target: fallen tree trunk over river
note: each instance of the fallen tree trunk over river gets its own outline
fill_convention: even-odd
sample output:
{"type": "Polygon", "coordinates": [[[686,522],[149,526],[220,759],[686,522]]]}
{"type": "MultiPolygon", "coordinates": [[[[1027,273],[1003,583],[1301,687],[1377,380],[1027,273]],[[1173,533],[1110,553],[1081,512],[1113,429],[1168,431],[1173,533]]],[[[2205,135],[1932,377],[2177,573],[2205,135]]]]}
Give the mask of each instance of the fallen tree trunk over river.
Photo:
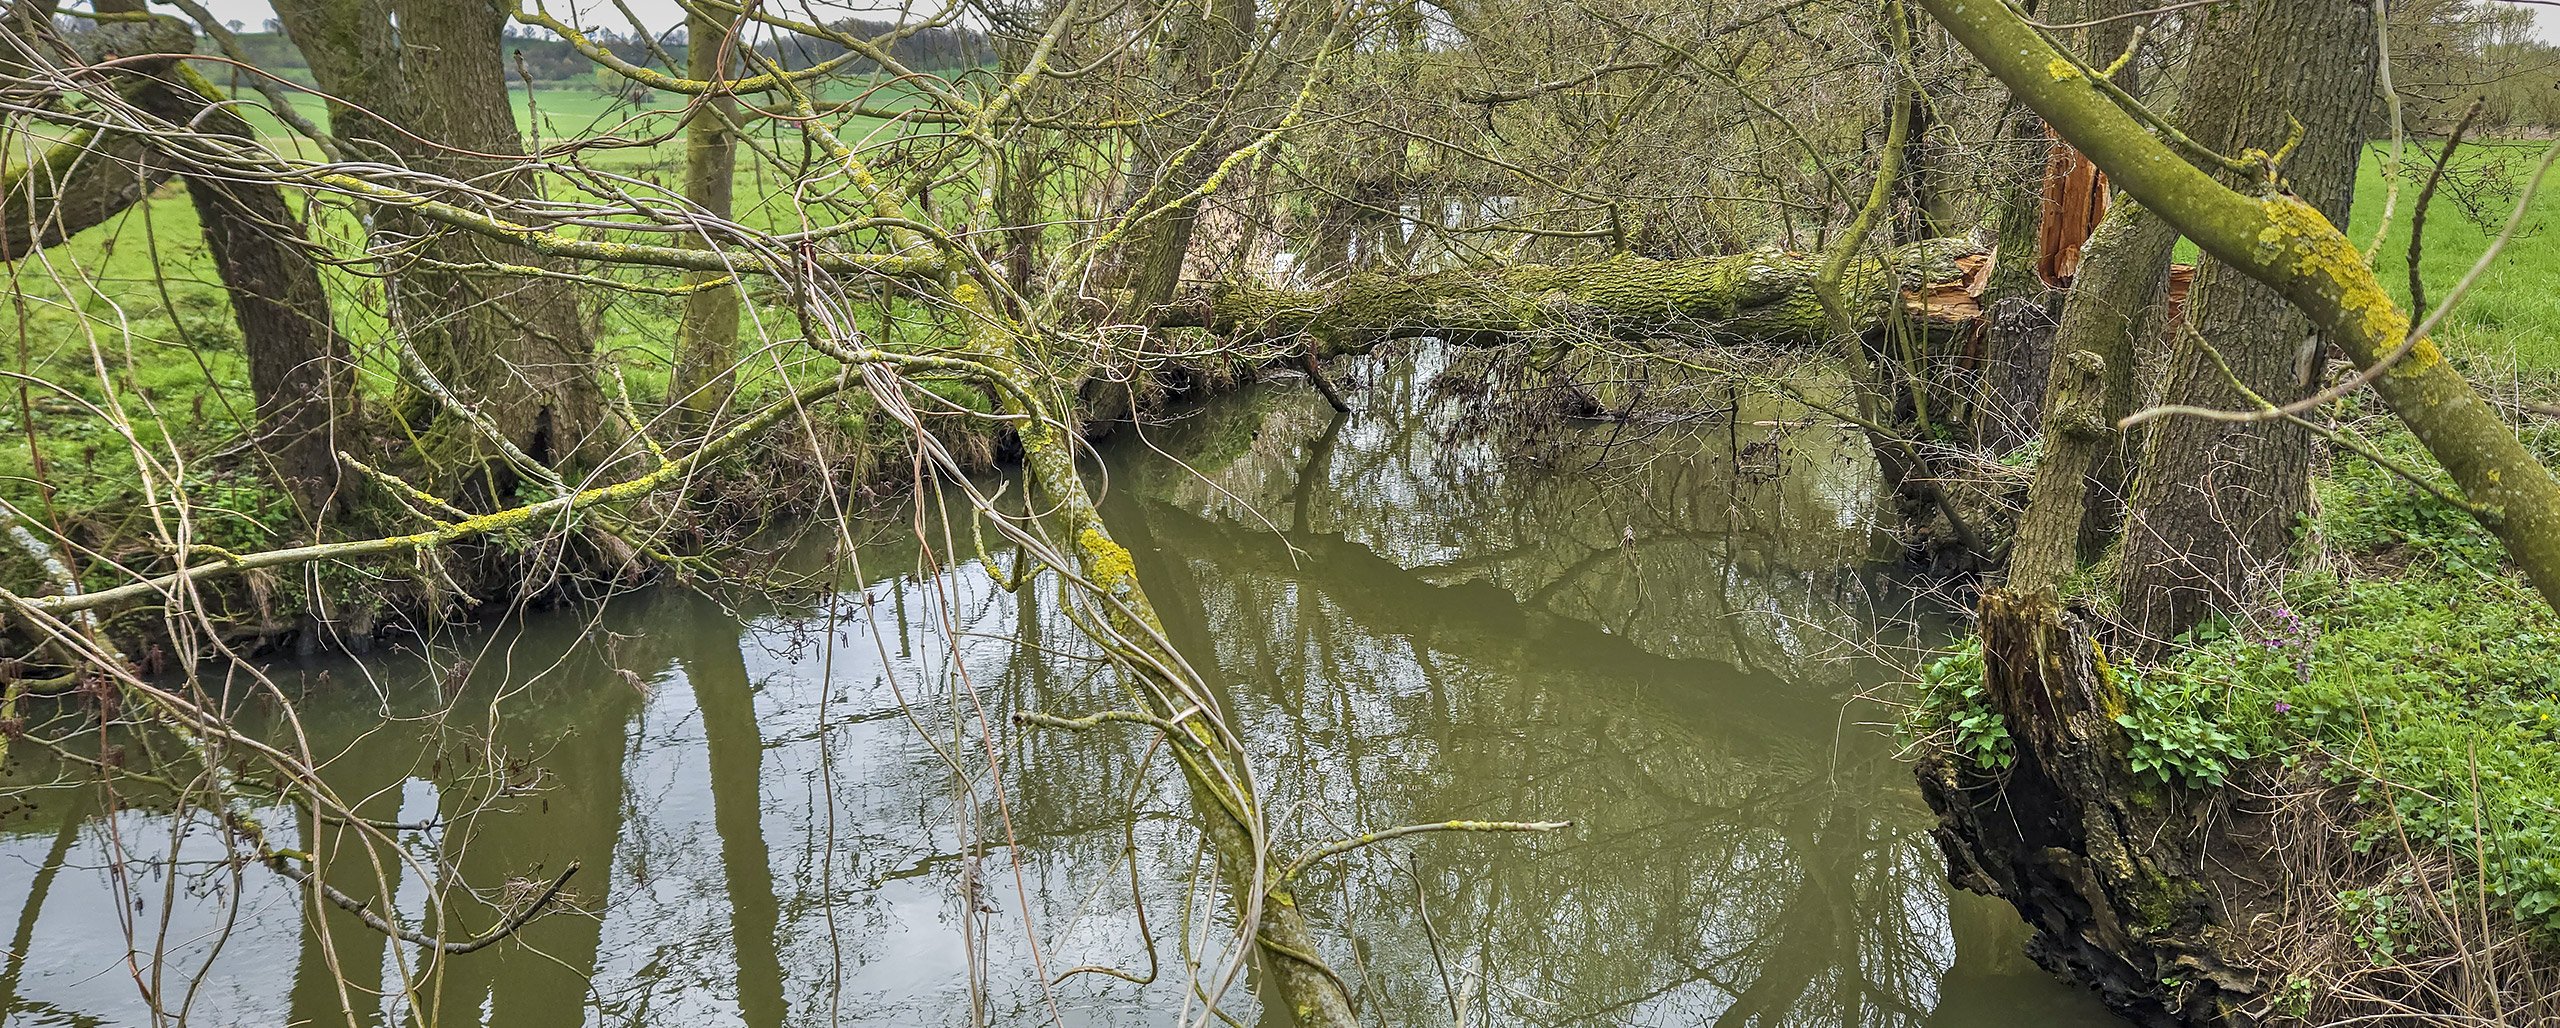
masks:
{"type": "MultiPolygon", "coordinates": [[[[1809,346],[1830,336],[1827,319],[1813,287],[1824,256],[1766,250],[1735,255],[1657,260],[1627,254],[1576,266],[1524,265],[1409,275],[1359,274],[1320,289],[1285,289],[1233,284],[1191,296],[1154,312],[1157,325],[1277,338],[1312,334],[1339,350],[1355,350],[1388,339],[1425,336],[1461,341],[1500,341],[1531,333],[1579,334],[1629,340],[1689,336],[1741,343],[1809,346]]],[[[1892,315],[1897,297],[1912,314],[1958,325],[1978,314],[1964,285],[1982,262],[1975,247],[1959,239],[1918,242],[1851,265],[1841,288],[1854,322],[1868,328],[1892,315]]]]}

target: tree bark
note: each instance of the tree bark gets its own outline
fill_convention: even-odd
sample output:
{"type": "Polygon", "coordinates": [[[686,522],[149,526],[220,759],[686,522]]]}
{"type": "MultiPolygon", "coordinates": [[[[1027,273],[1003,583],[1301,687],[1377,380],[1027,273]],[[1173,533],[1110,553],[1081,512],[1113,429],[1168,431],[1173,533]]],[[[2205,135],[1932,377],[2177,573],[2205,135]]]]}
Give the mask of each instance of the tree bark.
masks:
{"type": "MultiPolygon", "coordinates": [[[[256,411],[253,440],[307,521],[315,524],[344,497],[337,451],[356,414],[351,357],[339,333],[301,222],[277,185],[209,172],[162,150],[148,131],[86,130],[46,150],[0,183],[0,244],[8,260],[54,245],[139,203],[172,174],[182,176],[241,333],[256,411]]],[[[199,75],[175,60],[127,64],[120,88],[126,100],[153,118],[254,147],[256,134],[199,75]]],[[[116,23],[99,45],[122,56],[192,52],[194,33],[173,17],[116,23]]],[[[143,0],[99,0],[94,9],[103,15],[147,15],[143,0]]]]}
{"type": "Polygon", "coordinates": [[[2084,623],[2047,592],[1998,589],[1985,593],[1978,608],[1990,699],[2010,729],[2015,760],[2009,768],[1987,772],[1945,752],[1926,757],[1918,771],[1924,797],[1943,819],[1934,833],[1958,885],[2008,899],[2036,931],[2028,950],[2040,965],[2096,989],[2111,1008],[2145,1028],[2220,1022],[2261,996],[2266,983],[2222,950],[2231,933],[2198,870],[2214,839],[2180,797],[2133,778],[2124,757],[2130,745],[2115,718],[2126,702],[2084,623]]]}
{"type": "Polygon", "coordinates": [[[2091,238],[2052,340],[2056,356],[2049,374],[2043,435],[2047,448],[2033,480],[2012,565],[2012,587],[2058,586],[2080,560],[2102,551],[2123,503],[2127,445],[2116,423],[2131,412],[2140,337],[2152,321],[2150,314],[2164,298],[2177,231],[2133,202],[2118,206],[2091,238]]]}
{"type": "MultiPolygon", "coordinates": [[[[1172,120],[1172,130],[1140,166],[1157,170],[1137,184],[1148,191],[1138,199],[1140,210],[1185,196],[1205,183],[1232,149],[1224,139],[1231,134],[1229,105],[1240,99],[1242,61],[1255,29],[1255,0],[1177,0],[1162,41],[1163,66],[1174,95],[1194,98],[1184,114],[1172,120]],[[1180,151],[1195,144],[1197,148],[1185,156],[1180,151]]],[[[1151,309],[1171,300],[1178,286],[1200,207],[1199,199],[1182,199],[1133,230],[1126,245],[1130,274],[1127,284],[1136,310],[1151,309]]]]}
{"type": "MultiPolygon", "coordinates": [[[[1657,260],[1629,255],[1573,266],[1522,265],[1406,276],[1359,274],[1321,291],[1234,286],[1158,310],[1157,323],[1283,338],[1307,333],[1325,339],[1333,352],[1362,348],[1384,339],[1430,335],[1464,342],[1486,337],[1501,340],[1536,332],[1582,333],[1630,340],[1692,334],[1732,342],[1813,345],[1832,339],[1832,328],[1814,288],[1824,257],[1766,251],[1728,256],[1657,260]]],[[[1900,299],[1902,280],[1936,281],[1957,277],[1947,240],[1902,247],[1885,260],[1858,259],[1844,276],[1843,292],[1853,329],[1876,325],[1900,299]]]]}
{"type": "MultiPolygon", "coordinates": [[[[309,252],[305,226],[277,186],[263,182],[188,173],[187,190],[243,339],[257,415],[257,444],[308,523],[315,524],[333,509],[343,510],[352,497],[337,452],[352,444],[358,413],[350,347],[335,326],[332,304],[309,252]]],[[[250,141],[255,129],[197,89],[171,83],[146,92],[143,106],[166,120],[250,141]]]]}
{"type": "Polygon", "coordinates": [[[2076,567],[2080,529],[2087,512],[2085,483],[2112,428],[2103,414],[2109,368],[2106,358],[2094,349],[2076,349],[2055,362],[2052,388],[2048,391],[2044,424],[2045,454],[2030,485],[2027,504],[2018,524],[2007,576],[2008,587],[2018,590],[2059,592],[2076,567]]]}
{"type": "MultiPolygon", "coordinates": [[[[2280,421],[2239,424],[2175,417],[2152,426],[2131,505],[2119,576],[2124,622],[2141,639],[2175,638],[2212,612],[2245,602],[2288,558],[2298,517],[2308,507],[2311,437],[2303,429],[2280,421]]],[[[2350,201],[2376,69],[2374,15],[2368,0],[2254,0],[2204,9],[2180,123],[2193,139],[2223,154],[2283,148],[2295,118],[2305,133],[2282,169],[2292,193],[2332,222],[2343,221],[2350,201]]],[[[2305,396],[2326,347],[2311,338],[2311,321],[2272,289],[2219,259],[2204,261],[2185,309],[2187,325],[2172,346],[2164,394],[2171,402],[2234,409],[2250,406],[2220,365],[2261,397],[2280,405],[2305,396]],[[2220,350],[2219,365],[2205,349],[2220,350]]]]}
{"type": "MultiPolygon", "coordinates": [[[[672,364],[669,393],[681,433],[689,438],[706,429],[731,402],[735,382],[730,369],[738,356],[740,298],[735,284],[712,284],[727,276],[699,272],[687,278],[696,289],[687,296],[672,364]]],[[[686,127],[685,196],[706,214],[727,220],[734,211],[737,100],[722,91],[699,96],[686,127]]],[[[733,54],[729,22],[695,10],[687,18],[687,78],[720,82],[733,76],[733,54]]]]}
{"type": "MultiPolygon", "coordinates": [[[[564,467],[593,462],[604,450],[603,403],[590,333],[573,287],[562,280],[453,270],[501,265],[556,268],[556,261],[477,234],[439,229],[401,211],[377,211],[373,234],[400,254],[386,259],[394,333],[417,352],[424,369],[514,448],[540,464],[564,467]]],[[[331,106],[331,130],[344,140],[395,161],[518,199],[533,196],[534,180],[511,166],[523,151],[507,86],[501,43],[507,10],[491,0],[279,0],[274,6],[322,88],[345,102],[331,106]]],[[[460,501],[494,508],[512,495],[520,474],[476,428],[433,396],[434,389],[414,388],[397,411],[421,437],[432,470],[460,501]]]]}

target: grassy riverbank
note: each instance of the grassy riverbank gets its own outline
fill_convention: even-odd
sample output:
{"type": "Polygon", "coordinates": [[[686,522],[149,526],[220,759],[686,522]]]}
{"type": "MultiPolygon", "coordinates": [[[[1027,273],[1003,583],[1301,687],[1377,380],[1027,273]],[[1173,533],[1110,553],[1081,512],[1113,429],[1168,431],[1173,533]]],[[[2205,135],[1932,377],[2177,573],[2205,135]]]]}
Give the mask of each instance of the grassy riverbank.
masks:
{"type": "MultiPolygon", "coordinates": [[[[2198,852],[2195,882],[2161,896],[2207,895],[2218,927],[2161,936],[2164,948],[2201,950],[2238,965],[2280,1023],[2349,1023],[2378,1009],[2403,1011],[2399,1024],[2547,1023],[2560,996],[2560,734],[2560,618],[2503,559],[2503,550],[2465,511],[2368,460],[2338,453],[2315,482],[2315,509],[2305,522],[2298,565],[2258,608],[2198,628],[2160,665],[2114,664],[2131,786],[2117,801],[2198,852]]],[[[1984,695],[1982,651],[1975,643],[1931,667],[1918,711],[1933,740],[1994,774],[2006,774],[2015,748],[1984,695]]],[[[2434,473],[2425,453],[2377,404],[2348,403],[2343,426],[2366,434],[2383,457],[2425,476],[2434,473]]],[[[2560,428],[2546,425],[2529,436],[2546,461],[2560,456],[2560,428]]],[[[2221,1012],[2205,1023],[2251,1023],[2221,1012]]]]}
{"type": "MultiPolygon", "coordinates": [[[[2251,765],[2349,786],[2369,821],[2356,827],[2367,844],[2432,846],[2468,867],[2458,878],[2431,883],[2498,906],[2560,943],[2560,642],[2560,619],[2505,560],[2502,548],[2466,511],[2375,460],[2332,449],[2303,530],[2301,560],[2264,608],[2198,631],[2181,658],[2128,679],[2135,757],[2158,766],[2162,777],[2216,785],[2251,765]]],[[[2445,320],[2439,334],[2484,390],[2519,408],[2528,441],[2549,463],[2560,456],[2560,419],[2520,408],[2550,403],[2560,368],[2560,194],[2536,195],[2503,253],[2445,320]]],[[[2484,146],[2459,160],[2431,210],[2421,266],[2430,303],[2440,302],[2502,229],[2545,146],[2484,146]]],[[[2414,876],[2340,900],[2363,948],[2380,960],[2406,955],[2419,931],[2408,915],[2426,887],[2414,876]]],[[[2339,406],[2336,426],[2394,465],[2450,494],[2436,463],[2369,395],[2339,406]]],[[[2404,302],[2408,292],[2408,217],[2425,170],[2418,168],[2399,199],[2402,214],[2383,243],[2376,265],[2404,302]]],[[[2353,238],[2368,241],[2387,197],[2379,150],[2365,168],[2353,238]]]]}
{"type": "MultiPolygon", "coordinates": [[[[193,539],[233,549],[264,547],[295,536],[289,504],[246,460],[254,409],[242,343],[183,183],[172,181],[129,211],[12,266],[8,309],[16,329],[0,348],[0,367],[17,375],[0,394],[0,492],[31,515],[74,537],[106,543],[149,540],[154,507],[143,469],[153,467],[161,497],[181,486],[196,509],[193,539]]],[[[586,150],[583,165],[671,191],[682,178],[680,107],[659,96],[641,103],[581,83],[512,90],[518,122],[535,127],[534,140],[614,138],[630,145],[586,150]]],[[[635,402],[647,408],[661,401],[682,300],[648,293],[590,290],[585,298],[596,326],[596,348],[635,402]]],[[[357,390],[368,408],[382,410],[401,380],[385,345],[379,281],[347,268],[323,266],[337,321],[358,361],[357,390]]],[[[804,227],[803,200],[762,161],[741,161],[736,220],[765,230],[804,227]]],[[[315,239],[338,255],[362,252],[361,228],[346,208],[319,203],[305,208],[315,239]]],[[[780,355],[741,368],[742,396],[750,401],[799,372],[799,357],[780,355]]],[[[742,313],[743,339],[792,335],[798,327],[788,308],[749,303],[742,313]]],[[[838,133],[860,142],[899,129],[882,119],[846,112],[833,120],[838,133]]],[[[896,109],[908,101],[898,86],[865,95],[838,85],[825,98],[896,109]]],[[[308,118],[324,117],[318,99],[299,95],[296,106],[308,118]]],[[[270,121],[270,143],[291,153],[296,142],[270,121]]],[[[632,278],[643,285],[674,286],[680,276],[667,273],[632,278]]],[[[864,427],[849,407],[842,420],[858,435],[864,427]]]]}
{"type": "MultiPolygon", "coordinates": [[[[2560,967],[2560,618],[2507,561],[2503,549],[2456,500],[2441,470],[2382,404],[2368,393],[2330,407],[2328,424],[2345,443],[2323,449],[2294,565],[2257,606],[2195,629],[2158,665],[2113,664],[2128,762],[2142,791],[2127,802],[2198,840],[2220,840],[2206,863],[2244,885],[2216,884],[2227,936],[2176,940],[2248,962],[2272,989],[2271,1011],[2316,1022],[2405,1003],[2410,1024],[2459,1024],[2461,1011],[2547,1011],[2552,970],[2560,967]]],[[[2560,293],[2559,198],[2546,192],[2531,202],[2504,252],[2442,323],[2436,336],[2482,391],[2509,410],[2545,463],[2560,459],[2560,293]]],[[[2543,148],[2537,145],[2472,149],[2431,209],[2421,266],[2430,303],[2440,302],[2503,229],[2543,148]]],[[[1937,662],[1924,677],[1915,719],[1935,744],[1986,770],[2005,771],[2016,747],[1986,697],[1980,645],[1974,642],[1937,662]]],[[[2423,166],[2400,194],[2398,220],[2377,253],[2382,280],[2407,302],[2409,225],[2423,166]]],[[[2350,238],[2369,244],[2389,196],[2378,154],[2366,164],[2350,238]]]]}

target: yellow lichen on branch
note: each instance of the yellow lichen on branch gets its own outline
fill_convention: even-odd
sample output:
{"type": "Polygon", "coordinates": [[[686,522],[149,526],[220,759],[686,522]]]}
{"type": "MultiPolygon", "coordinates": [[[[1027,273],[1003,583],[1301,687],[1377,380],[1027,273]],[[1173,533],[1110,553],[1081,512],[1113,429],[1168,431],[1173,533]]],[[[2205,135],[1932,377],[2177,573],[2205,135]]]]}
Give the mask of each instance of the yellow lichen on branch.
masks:
{"type": "Polygon", "coordinates": [[[2325,216],[2269,184],[2255,197],[2226,187],[2155,136],[2148,126],[2084,76],[2055,77],[2048,70],[2065,57],[2009,5],[1967,0],[1918,0],[1964,48],[2124,189],[2208,253],[2284,295],[2367,373],[2396,360],[2371,384],[2455,481],[2476,517],[2496,536],[2546,601],[2560,606],[2560,481],[2524,446],[2517,434],[2429,342],[2409,339],[2411,319],[2390,300],[2360,253],[2325,216]]]}

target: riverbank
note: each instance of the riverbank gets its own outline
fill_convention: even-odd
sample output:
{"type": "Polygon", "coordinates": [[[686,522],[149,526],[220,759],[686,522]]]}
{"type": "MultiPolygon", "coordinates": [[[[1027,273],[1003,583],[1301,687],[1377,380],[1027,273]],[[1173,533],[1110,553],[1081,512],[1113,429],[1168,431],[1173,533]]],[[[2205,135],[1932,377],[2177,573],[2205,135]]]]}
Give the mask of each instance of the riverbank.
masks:
{"type": "MultiPolygon", "coordinates": [[[[1895,674],[1865,651],[1914,646],[1909,584],[1875,562],[1893,549],[1861,438],[1771,399],[1744,396],[1738,419],[1664,425],[1548,424],[1532,458],[1432,388],[1464,353],[1418,346],[1341,371],[1360,410],[1345,418],[1295,384],[1239,390],[1099,443],[1102,517],[1130,554],[1181,653],[1222,689],[1286,854],[1360,830],[1449,819],[1572,818],[1575,828],[1550,836],[1439,835],[1367,847],[1314,869],[1299,893],[1320,907],[1323,950],[1361,990],[1366,1014],[1394,1024],[1516,1024],[1709,1023],[1730,1010],[1768,1023],[2122,1028],[2092,1001],[2021,959],[2017,919],[1999,903],[1949,890],[1934,867],[1928,817],[1866,692],[1895,674]]],[[[857,1023],[940,1024],[981,1002],[990,1025],[1174,1028],[1198,978],[1196,836],[1177,813],[1188,801],[1145,735],[1027,728],[988,712],[1105,710],[1117,693],[1051,578],[1003,591],[1023,555],[990,532],[976,549],[968,512],[892,500],[862,511],[849,548],[828,539],[775,559],[773,588],[652,589],[443,634],[430,649],[261,662],[274,688],[237,688],[243,729],[302,739],[330,790],[383,822],[438,822],[374,864],[349,833],[320,857],[341,886],[418,919],[439,902],[473,930],[503,916],[507,881],[576,863],[575,906],[480,954],[406,963],[371,930],[256,866],[225,889],[144,894],[140,947],[166,916],[165,966],[205,981],[195,1017],[228,1023],[341,1023],[342,985],[362,1014],[442,1011],[496,1028],[538,1028],[600,1017],[645,1028],[797,1024],[835,1011],[857,1023]],[[1104,966],[1150,982],[1055,974],[1104,966]]],[[[114,816],[25,756],[5,785],[42,787],[0,821],[0,861],[48,883],[0,916],[23,926],[22,975],[0,975],[0,1008],[125,1024],[148,1017],[142,999],[97,973],[126,954],[108,827],[121,830],[137,863],[167,857],[177,820],[122,793],[114,816]]],[[[78,741],[98,733],[67,706],[31,731],[78,741]]],[[[1222,1008],[1249,1025],[1261,1007],[1239,987],[1222,1008]]]]}
{"type": "MultiPolygon", "coordinates": [[[[2012,899],[2043,930],[2032,951],[2050,968],[2095,988],[2137,1022],[2162,1025],[2331,1024],[2377,1019],[2413,1025],[2529,1024],[2560,1018],[2560,714],[2560,624],[2473,517],[2433,492],[2366,458],[2335,451],[2319,478],[2296,565],[2258,607],[2202,626],[2159,664],[2109,662],[2099,644],[2091,674],[2043,671],[2047,689],[2092,688],[2100,714],[2077,742],[2012,740],[1985,681],[1980,641],[1941,660],[1923,682],[1919,773],[1942,817],[1941,837],[1960,883],[2012,899]],[[2058,844],[2071,859],[2031,852],[2058,844]]],[[[2370,403],[2348,403],[2339,413],[2345,430],[2370,433],[2380,457],[2406,468],[2431,468],[2422,450],[2370,403]]],[[[2560,423],[2541,418],[2528,436],[2545,458],[2560,454],[2560,423]]],[[[2065,612],[2067,623],[2102,626],[2104,610],[2065,612]]]]}

